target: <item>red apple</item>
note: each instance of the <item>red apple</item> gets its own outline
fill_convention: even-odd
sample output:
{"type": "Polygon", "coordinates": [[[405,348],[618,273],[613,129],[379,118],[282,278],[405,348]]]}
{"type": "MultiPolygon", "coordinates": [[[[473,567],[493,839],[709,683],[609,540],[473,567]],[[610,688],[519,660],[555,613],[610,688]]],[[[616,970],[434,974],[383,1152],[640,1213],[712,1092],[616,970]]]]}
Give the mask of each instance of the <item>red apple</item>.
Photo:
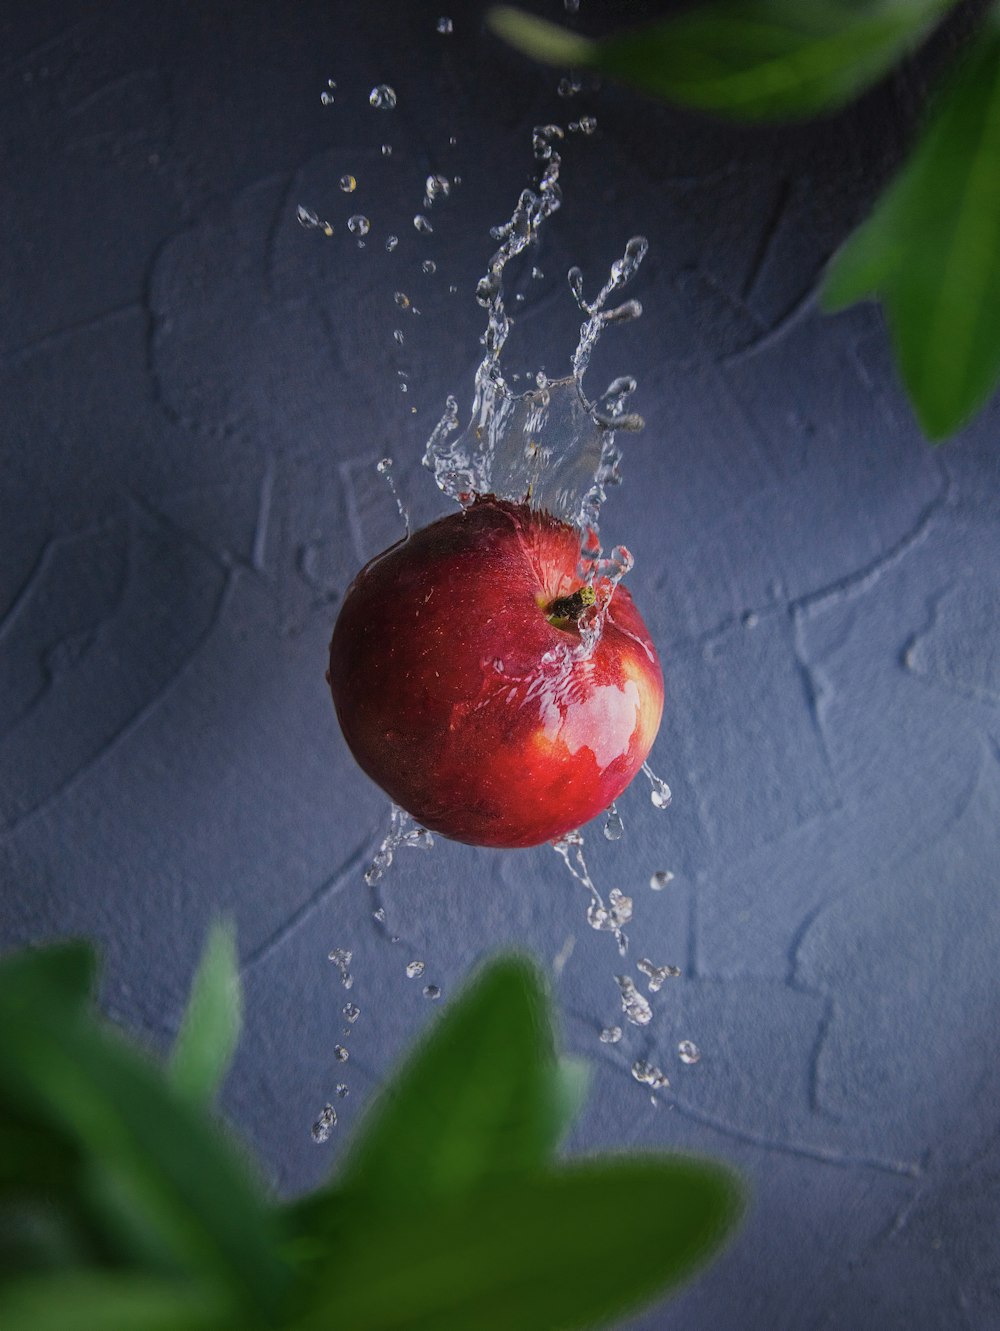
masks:
{"type": "Polygon", "coordinates": [[[344,738],[362,769],[421,825],[458,841],[493,847],[529,847],[561,836],[599,814],[622,793],[641,767],[657,734],[663,706],[663,678],[655,648],[629,593],[620,584],[612,590],[602,635],[589,657],[566,652],[580,643],[579,615],[585,600],[578,571],[580,535],[573,527],[527,507],[486,496],[404,539],[367,564],[346,593],[331,641],[328,680],[344,738]]]}

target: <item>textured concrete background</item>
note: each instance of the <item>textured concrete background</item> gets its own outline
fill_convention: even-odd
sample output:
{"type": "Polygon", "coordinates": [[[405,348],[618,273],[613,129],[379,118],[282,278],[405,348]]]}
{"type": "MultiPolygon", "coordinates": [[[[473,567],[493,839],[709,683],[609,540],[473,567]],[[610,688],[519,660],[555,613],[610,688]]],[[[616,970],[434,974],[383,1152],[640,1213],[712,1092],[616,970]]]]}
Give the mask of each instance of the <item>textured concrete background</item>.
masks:
{"type": "MultiPolygon", "coordinates": [[[[611,88],[558,98],[557,77],[510,56],[482,31],[480,5],[455,7],[451,36],[435,31],[446,4],[11,3],[0,18],[2,520],[0,524],[0,943],[84,933],[104,944],[108,1010],[161,1044],[173,1030],[208,920],[222,909],[238,919],[249,1011],[226,1105],[286,1194],[316,1183],[395,1054],[433,1014],[421,983],[453,991],[476,958],[514,941],[548,962],[576,938],[557,986],[567,1044],[594,1059],[596,1084],[572,1147],[656,1145],[724,1156],[752,1179],[754,1206],[738,1242],[693,1288],[636,1324],[645,1328],[988,1328],[1000,1318],[997,838],[1000,825],[1000,564],[997,405],[943,450],[924,444],[898,387],[876,308],[821,318],[814,295],[825,260],[866,208],[909,140],[925,82],[952,39],[847,113],[810,127],[746,131],[675,113],[611,88]],[[625,483],[606,509],[605,533],[637,556],[630,582],[666,663],[667,715],[652,761],[675,789],[673,808],[658,814],[638,785],[623,798],[624,840],[587,832],[594,877],[636,897],[631,955],[683,967],[655,998],[654,1025],[609,1048],[596,1035],[617,1010],[612,940],[586,928],[584,895],[551,852],[402,851],[381,895],[397,945],[375,929],[362,872],[386,829],[386,802],[348,758],[323,683],[326,644],[341,595],[359,563],[398,535],[395,511],[371,464],[391,452],[401,491],[420,519],[442,509],[419,455],[450,391],[468,408],[483,319],[471,293],[493,247],[488,234],[532,177],[531,125],[595,114],[597,133],[567,138],[564,207],[546,230],[507,359],[509,371],[565,372],[577,322],[564,282],[578,262],[592,290],[635,232],[652,243],[635,290],[647,309],[640,324],[609,333],[587,383],[595,393],[617,372],[636,374],[646,433],[626,440],[625,483]],[[346,1067],[333,1061],[345,995],[326,953],[351,947],[359,1018],[346,1067]],[[422,237],[411,226],[430,170],[462,177],[422,237]],[[658,1109],[627,1072],[640,1055],[660,1061],[673,1083],[658,1109]],[[331,1142],[317,1148],[309,1125],[341,1079],[351,1087],[331,1142]],[[371,110],[367,91],[384,80],[399,94],[394,112],[371,110]],[[296,223],[300,203],[334,226],[330,238],[296,223]],[[372,219],[364,250],[345,228],[352,212],[372,219]],[[697,1067],[676,1058],[685,1036],[704,1050],[697,1067]],[[647,883],[662,868],[676,876],[658,895],[647,883]],[[426,981],[406,980],[405,963],[421,958],[426,981]]],[[[639,1216],[610,1216],[594,1247],[610,1262],[639,1216]]],[[[581,28],[601,30],[627,7],[584,0],[581,28]]]]}

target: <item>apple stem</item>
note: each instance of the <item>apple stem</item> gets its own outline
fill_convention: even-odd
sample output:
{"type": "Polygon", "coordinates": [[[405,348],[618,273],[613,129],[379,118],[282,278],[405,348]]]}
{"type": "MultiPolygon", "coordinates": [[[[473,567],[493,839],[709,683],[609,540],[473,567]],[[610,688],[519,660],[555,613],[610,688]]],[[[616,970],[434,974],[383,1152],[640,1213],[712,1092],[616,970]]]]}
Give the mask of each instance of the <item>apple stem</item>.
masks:
{"type": "Polygon", "coordinates": [[[547,606],[546,615],[550,622],[557,627],[565,627],[567,623],[576,624],[587,609],[596,603],[596,592],[592,586],[585,585],[569,595],[555,599],[547,606]]]}

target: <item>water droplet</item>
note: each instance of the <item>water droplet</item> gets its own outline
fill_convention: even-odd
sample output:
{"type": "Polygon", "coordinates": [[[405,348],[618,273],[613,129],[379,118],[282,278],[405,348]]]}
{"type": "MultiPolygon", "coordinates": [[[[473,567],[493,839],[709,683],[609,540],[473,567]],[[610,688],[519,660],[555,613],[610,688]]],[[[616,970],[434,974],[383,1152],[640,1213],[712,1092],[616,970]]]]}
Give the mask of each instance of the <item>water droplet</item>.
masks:
{"type": "Polygon", "coordinates": [[[296,212],[297,219],[302,226],[307,229],[315,229],[321,226],[320,219],[316,213],[302,205],[298,205],[296,212]]]}
{"type": "Polygon", "coordinates": [[[396,291],[394,295],[394,300],[396,305],[403,309],[409,308],[411,303],[409,298],[403,291],[396,291]]]}
{"type": "Polygon", "coordinates": [[[357,187],[357,180],[352,174],[345,174],[340,178],[339,185],[340,189],[346,193],[351,193],[355,191],[357,187]]]}
{"type": "Polygon", "coordinates": [[[391,144],[386,143],[381,145],[381,152],[382,156],[387,158],[391,156],[393,152],[393,149],[391,144]]]}
{"type": "Polygon", "coordinates": [[[647,1000],[638,991],[633,979],[629,976],[615,976],[620,991],[623,1010],[628,1021],[636,1025],[648,1025],[652,1018],[652,1010],[647,1000]]]}
{"type": "Polygon", "coordinates": [[[334,1056],[337,1062],[346,1062],[349,1058],[349,1052],[341,1043],[334,1046],[334,1056]]]}
{"type": "Polygon", "coordinates": [[[386,84],[381,84],[372,88],[369,98],[370,105],[375,109],[388,110],[395,108],[397,101],[397,96],[392,87],[386,84]]]}
{"type": "Polygon", "coordinates": [[[436,264],[431,258],[423,261],[421,268],[425,274],[433,274],[436,270],[436,264]]]}
{"type": "Polygon", "coordinates": [[[612,1025],[601,1030],[599,1038],[602,1043],[609,1044],[619,1043],[622,1038],[623,1034],[622,1028],[616,1025],[612,1025]]]}
{"type": "Polygon", "coordinates": [[[446,176],[439,174],[427,175],[425,186],[424,207],[430,208],[438,197],[448,197],[451,189],[451,184],[446,176]]]}
{"type": "Polygon", "coordinates": [[[456,136],[449,136],[449,146],[455,147],[458,141],[456,136]]]}
{"type": "Polygon", "coordinates": [[[344,1006],[342,1011],[349,1023],[354,1024],[358,1019],[361,1014],[361,1009],[355,1003],[351,1002],[344,1006]]]}
{"type": "Polygon", "coordinates": [[[649,1063],[645,1060],[637,1060],[632,1066],[631,1071],[634,1078],[637,1082],[650,1086],[656,1089],[661,1089],[669,1086],[669,1081],[662,1071],[655,1065],[649,1063]]]}
{"type": "Polygon", "coordinates": [[[391,252],[395,250],[398,244],[398,237],[394,235],[390,235],[386,238],[385,247],[388,252],[391,252]]]}
{"type": "Polygon", "coordinates": [[[650,798],[653,805],[660,810],[668,807],[672,800],[672,793],[668,784],[654,773],[648,763],[643,763],[642,770],[649,780],[651,788],[650,798]]]}
{"type": "Polygon", "coordinates": [[[580,0],[564,0],[564,7],[566,11],[571,14],[575,14],[579,12],[580,4],[580,0]]]}
{"type": "Polygon", "coordinates": [[[406,969],[406,976],[410,979],[417,978],[423,975],[425,968],[425,963],[420,960],[414,960],[407,964],[406,969]]]}
{"type": "Polygon", "coordinates": [[[641,958],[637,964],[637,968],[648,980],[647,988],[652,994],[660,991],[666,979],[679,977],[681,973],[680,969],[673,965],[656,966],[647,958],[641,958]]]}
{"type": "Polygon", "coordinates": [[[610,916],[615,925],[621,926],[631,920],[633,912],[633,898],[626,896],[619,888],[612,888],[609,895],[610,916]]]}
{"type": "Polygon", "coordinates": [[[316,1121],[312,1126],[311,1131],[312,1138],[316,1144],[323,1144],[329,1139],[331,1132],[337,1121],[337,1114],[332,1104],[327,1102],[316,1121]]]}
{"type": "Polygon", "coordinates": [[[624,828],[623,822],[615,803],[612,804],[607,811],[603,832],[606,839],[610,841],[617,841],[623,836],[624,828]]]}
{"type": "Polygon", "coordinates": [[[755,612],[747,611],[742,617],[742,623],[745,628],[752,629],[758,625],[759,617],[755,612]]]}
{"type": "Polygon", "coordinates": [[[384,907],[378,907],[373,913],[373,919],[380,925],[385,923],[386,919],[386,912],[384,907]]]}
{"type": "Polygon", "coordinates": [[[580,92],[582,88],[582,82],[576,78],[564,77],[560,79],[557,89],[557,92],[560,97],[568,98],[580,92]]]}
{"type": "Polygon", "coordinates": [[[433,232],[433,227],[427,218],[421,214],[416,214],[413,219],[414,228],[421,234],[429,234],[433,232]]]}
{"type": "Polygon", "coordinates": [[[352,952],[346,949],[338,948],[331,951],[328,955],[329,961],[335,965],[340,973],[342,983],[344,988],[350,990],[353,986],[354,981],[349,969],[352,958],[352,952]]]}
{"type": "Polygon", "coordinates": [[[326,91],[322,91],[320,97],[321,103],[324,105],[330,105],[334,103],[334,97],[333,93],[326,91]]]}
{"type": "Polygon", "coordinates": [[[681,1040],[678,1045],[678,1053],[681,1061],[688,1065],[693,1065],[700,1061],[701,1053],[697,1045],[689,1040],[681,1040]]]}
{"type": "Polygon", "coordinates": [[[658,892],[664,890],[674,879],[675,876],[672,871],[662,870],[654,872],[651,876],[649,885],[652,890],[658,892]]]}
{"type": "Polygon", "coordinates": [[[397,344],[401,346],[404,342],[404,335],[401,329],[397,329],[393,331],[393,337],[397,344]]]}
{"type": "Polygon", "coordinates": [[[346,1098],[349,1093],[349,1087],[343,1083],[338,1083],[335,1089],[337,1097],[341,1099],[346,1098]]]}
{"type": "Polygon", "coordinates": [[[362,236],[367,235],[370,230],[370,221],[366,216],[359,214],[351,216],[348,220],[347,225],[350,232],[355,235],[362,236]]]}
{"type": "Polygon", "coordinates": [[[432,984],[425,986],[422,992],[424,997],[432,1001],[440,999],[442,991],[439,986],[432,984]]]}
{"type": "Polygon", "coordinates": [[[436,30],[439,34],[448,35],[453,32],[453,23],[451,18],[443,16],[437,19],[436,30]]]}
{"type": "Polygon", "coordinates": [[[536,280],[540,280],[544,278],[544,274],[542,270],[536,266],[531,269],[531,277],[536,280]]]}
{"type": "Polygon", "coordinates": [[[597,125],[597,121],[595,117],[591,115],[583,115],[578,122],[578,129],[585,135],[590,136],[596,131],[597,125]]]}

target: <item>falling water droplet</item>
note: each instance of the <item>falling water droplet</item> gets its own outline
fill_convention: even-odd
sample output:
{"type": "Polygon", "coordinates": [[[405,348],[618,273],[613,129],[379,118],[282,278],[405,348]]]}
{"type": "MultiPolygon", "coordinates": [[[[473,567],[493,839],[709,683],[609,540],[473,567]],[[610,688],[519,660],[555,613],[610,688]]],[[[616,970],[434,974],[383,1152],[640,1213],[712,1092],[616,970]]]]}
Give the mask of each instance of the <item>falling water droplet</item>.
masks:
{"type": "Polygon", "coordinates": [[[317,214],[313,211],[300,204],[297,208],[296,213],[297,219],[302,226],[307,229],[315,229],[320,227],[321,223],[317,214]]]}
{"type": "Polygon", "coordinates": [[[357,180],[352,174],[345,174],[340,178],[339,185],[340,189],[346,193],[351,193],[355,191],[357,187],[357,180]]]}
{"type": "Polygon", "coordinates": [[[399,346],[404,344],[404,335],[402,329],[395,329],[393,332],[393,338],[399,346]]]}
{"type": "Polygon", "coordinates": [[[427,218],[421,214],[416,214],[413,219],[414,228],[421,234],[429,234],[433,232],[433,227],[427,218]]]}
{"type": "Polygon", "coordinates": [[[615,925],[620,926],[627,923],[632,919],[633,909],[633,898],[626,896],[619,888],[612,888],[609,893],[609,914],[615,925]]]}
{"type": "Polygon", "coordinates": [[[439,34],[448,35],[453,32],[453,23],[450,17],[443,16],[437,19],[436,30],[439,34]]]}
{"type": "Polygon", "coordinates": [[[580,92],[582,88],[582,82],[576,78],[564,77],[560,79],[557,89],[557,92],[560,97],[568,98],[580,92]]]}
{"type": "Polygon", "coordinates": [[[629,976],[615,976],[620,991],[623,1010],[628,1021],[636,1025],[648,1025],[652,1018],[652,1010],[647,1000],[638,992],[633,979],[629,976]]]}
{"type": "Polygon", "coordinates": [[[612,1025],[601,1030],[599,1038],[602,1043],[609,1044],[616,1044],[622,1039],[623,1033],[622,1028],[617,1025],[612,1025]]]}
{"type": "Polygon", "coordinates": [[[423,988],[423,996],[428,999],[434,1001],[440,999],[442,991],[439,986],[433,984],[429,984],[423,988]]]}
{"type": "Polygon", "coordinates": [[[352,1002],[345,1005],[342,1011],[349,1023],[354,1024],[358,1019],[361,1014],[361,1008],[352,1002]]]}
{"type": "Polygon", "coordinates": [[[697,1045],[693,1042],[689,1040],[681,1040],[678,1045],[678,1053],[681,1061],[688,1065],[693,1065],[700,1061],[701,1053],[697,1045]]]}
{"type": "Polygon", "coordinates": [[[654,773],[648,763],[643,763],[642,770],[649,781],[651,786],[650,799],[654,807],[662,810],[668,807],[672,800],[672,794],[668,783],[654,773]]]}
{"type": "Polygon", "coordinates": [[[662,1071],[654,1064],[650,1064],[645,1060],[637,1060],[632,1066],[631,1071],[634,1078],[637,1082],[650,1086],[656,1089],[661,1089],[669,1086],[669,1081],[662,1071]]]}
{"type": "Polygon", "coordinates": [[[386,912],[384,907],[378,907],[373,913],[372,918],[380,925],[385,923],[386,919],[386,912]]]}
{"type": "Polygon", "coordinates": [[[347,225],[350,232],[355,235],[362,236],[367,235],[370,230],[370,221],[366,216],[359,214],[351,216],[348,220],[347,225]]]}
{"type": "Polygon", "coordinates": [[[349,1093],[349,1087],[343,1083],[338,1083],[335,1089],[337,1097],[341,1099],[346,1098],[349,1093]]]}
{"type": "Polygon", "coordinates": [[[580,117],[578,124],[579,130],[585,135],[590,136],[596,131],[597,125],[597,121],[595,117],[591,115],[585,115],[580,117]]]}
{"type": "Polygon", "coordinates": [[[349,1052],[341,1043],[334,1046],[334,1056],[337,1062],[346,1062],[349,1058],[349,1052]]]}
{"type": "Polygon", "coordinates": [[[387,158],[392,155],[393,149],[391,144],[386,143],[386,144],[381,145],[381,152],[382,156],[387,158]]]}
{"type": "Polygon", "coordinates": [[[421,266],[422,270],[425,274],[433,274],[436,270],[436,264],[431,258],[423,261],[421,266]]]}
{"type": "Polygon", "coordinates": [[[342,983],[344,988],[350,990],[353,986],[354,981],[349,969],[352,958],[352,952],[346,949],[336,948],[328,954],[329,961],[335,965],[340,973],[342,983]]]}
{"type": "Polygon", "coordinates": [[[398,237],[394,235],[390,235],[386,238],[385,247],[388,252],[391,252],[395,250],[398,244],[398,237]]]}
{"type": "Polygon", "coordinates": [[[394,300],[396,305],[403,309],[409,308],[411,303],[409,298],[403,291],[396,291],[394,295],[394,300]]]}
{"type": "Polygon", "coordinates": [[[606,839],[610,841],[617,841],[623,836],[624,828],[622,819],[614,801],[607,811],[603,832],[606,839]]]}
{"type": "Polygon", "coordinates": [[[664,890],[674,879],[675,876],[672,871],[662,870],[652,873],[650,880],[650,888],[654,891],[658,892],[664,890]]]}
{"type": "Polygon", "coordinates": [[[425,186],[424,206],[429,209],[439,197],[448,197],[451,189],[451,184],[446,176],[439,174],[427,175],[425,186]]]}
{"type": "Polygon", "coordinates": [[[375,109],[388,110],[395,108],[397,101],[397,97],[393,88],[385,83],[372,88],[369,98],[370,105],[375,109]]]}
{"type": "Polygon", "coordinates": [[[424,974],[425,964],[422,960],[414,960],[407,964],[405,972],[408,979],[418,978],[424,974]]]}
{"type": "Polygon", "coordinates": [[[647,989],[652,993],[659,992],[667,978],[678,978],[681,974],[680,968],[673,965],[656,966],[647,958],[641,958],[637,964],[637,968],[648,980],[647,989]]]}
{"type": "Polygon", "coordinates": [[[337,1114],[332,1104],[327,1102],[316,1121],[312,1126],[311,1131],[312,1138],[316,1144],[323,1144],[329,1139],[331,1132],[337,1121],[337,1114]]]}

